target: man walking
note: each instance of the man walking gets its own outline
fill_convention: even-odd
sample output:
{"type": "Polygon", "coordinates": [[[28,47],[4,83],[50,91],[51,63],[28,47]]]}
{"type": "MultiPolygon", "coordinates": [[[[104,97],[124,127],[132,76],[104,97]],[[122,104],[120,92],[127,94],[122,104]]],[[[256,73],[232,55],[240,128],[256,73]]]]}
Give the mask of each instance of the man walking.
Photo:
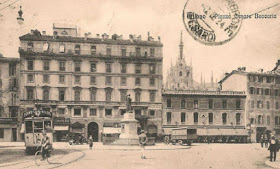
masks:
{"type": "Polygon", "coordinates": [[[267,149],[268,145],[268,141],[269,142],[267,134],[265,134],[264,137],[265,146],[267,149]]]}
{"type": "Polygon", "coordinates": [[[93,143],[93,139],[91,134],[88,140],[89,142],[89,149],[92,149],[93,143]]]}
{"type": "Polygon", "coordinates": [[[139,139],[139,144],[140,142],[142,156],[141,157],[142,159],[146,159],[145,152],[145,147],[147,140],[148,140],[146,135],[144,131],[145,130],[141,130],[140,132],[139,139]]]}
{"type": "Polygon", "coordinates": [[[264,139],[263,133],[260,138],[261,146],[262,147],[263,147],[264,139]]]}
{"type": "Polygon", "coordinates": [[[268,150],[270,150],[270,160],[272,163],[272,157],[274,157],[274,162],[276,159],[276,155],[279,150],[279,145],[278,140],[275,139],[275,135],[274,137],[273,135],[270,141],[270,144],[268,150]]]}

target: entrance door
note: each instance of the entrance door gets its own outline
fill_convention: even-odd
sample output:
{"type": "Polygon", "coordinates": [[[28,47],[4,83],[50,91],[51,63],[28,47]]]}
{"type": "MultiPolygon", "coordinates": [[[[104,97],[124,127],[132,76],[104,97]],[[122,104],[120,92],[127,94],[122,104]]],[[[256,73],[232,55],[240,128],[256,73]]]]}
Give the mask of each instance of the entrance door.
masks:
{"type": "Polygon", "coordinates": [[[259,144],[261,136],[263,134],[265,134],[266,128],[267,127],[257,127],[256,130],[256,139],[259,144]]]}
{"type": "Polygon", "coordinates": [[[88,137],[91,135],[93,137],[93,141],[96,142],[98,142],[98,133],[99,129],[98,128],[98,124],[94,122],[92,122],[88,124],[88,137]]]}
{"type": "Polygon", "coordinates": [[[16,128],[12,128],[12,138],[13,136],[12,141],[17,141],[17,129],[16,128]]]}

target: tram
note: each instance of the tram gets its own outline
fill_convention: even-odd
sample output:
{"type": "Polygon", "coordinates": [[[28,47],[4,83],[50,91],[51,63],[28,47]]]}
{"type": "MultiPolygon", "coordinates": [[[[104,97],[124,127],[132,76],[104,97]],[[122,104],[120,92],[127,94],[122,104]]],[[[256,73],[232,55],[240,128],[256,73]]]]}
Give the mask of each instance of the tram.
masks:
{"type": "Polygon", "coordinates": [[[29,154],[36,151],[36,148],[40,145],[43,131],[44,133],[45,131],[47,135],[50,139],[51,144],[53,141],[53,130],[52,117],[52,113],[47,111],[44,111],[36,110],[34,111],[30,111],[23,114],[24,126],[25,129],[24,134],[25,145],[26,149],[26,153],[29,154]]]}

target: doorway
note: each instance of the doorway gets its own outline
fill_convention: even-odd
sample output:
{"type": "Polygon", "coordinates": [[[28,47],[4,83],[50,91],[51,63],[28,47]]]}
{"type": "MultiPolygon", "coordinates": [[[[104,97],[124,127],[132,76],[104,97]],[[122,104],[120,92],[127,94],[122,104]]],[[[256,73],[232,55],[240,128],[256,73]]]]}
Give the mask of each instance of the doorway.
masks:
{"type": "Polygon", "coordinates": [[[98,142],[98,135],[99,129],[97,128],[99,128],[97,123],[96,122],[92,122],[88,124],[88,137],[91,135],[93,137],[93,141],[96,142],[98,142]]]}
{"type": "Polygon", "coordinates": [[[12,128],[12,141],[17,141],[17,128],[12,128]]]}

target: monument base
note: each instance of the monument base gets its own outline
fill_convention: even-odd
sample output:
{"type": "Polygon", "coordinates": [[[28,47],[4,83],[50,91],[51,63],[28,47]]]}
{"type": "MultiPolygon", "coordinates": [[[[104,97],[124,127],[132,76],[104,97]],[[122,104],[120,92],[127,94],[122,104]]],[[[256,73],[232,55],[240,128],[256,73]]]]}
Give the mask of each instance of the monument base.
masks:
{"type": "Polygon", "coordinates": [[[137,125],[138,121],[135,118],[135,117],[134,113],[125,113],[123,118],[120,123],[121,125],[121,135],[120,133],[119,139],[114,142],[113,141],[113,145],[139,145],[139,137],[137,133],[137,125]]]}

